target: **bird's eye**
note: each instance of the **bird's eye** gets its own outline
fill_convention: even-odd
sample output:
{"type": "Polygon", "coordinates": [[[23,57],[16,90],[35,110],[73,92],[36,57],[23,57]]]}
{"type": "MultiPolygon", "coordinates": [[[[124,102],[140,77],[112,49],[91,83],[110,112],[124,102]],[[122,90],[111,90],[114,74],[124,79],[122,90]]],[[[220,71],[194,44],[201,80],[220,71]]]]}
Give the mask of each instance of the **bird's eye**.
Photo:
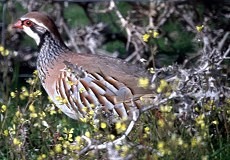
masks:
{"type": "Polygon", "coordinates": [[[34,23],[29,20],[25,20],[23,24],[26,26],[31,27],[33,24],[34,23]]]}

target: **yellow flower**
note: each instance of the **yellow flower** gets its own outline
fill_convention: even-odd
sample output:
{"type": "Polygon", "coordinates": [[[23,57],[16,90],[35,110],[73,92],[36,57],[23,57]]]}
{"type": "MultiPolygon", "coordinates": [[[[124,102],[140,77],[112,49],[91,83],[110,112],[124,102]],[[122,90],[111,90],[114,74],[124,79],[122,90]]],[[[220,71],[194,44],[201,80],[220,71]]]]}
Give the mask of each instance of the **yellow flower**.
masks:
{"type": "Polygon", "coordinates": [[[56,96],[55,99],[61,104],[67,104],[68,103],[67,99],[63,98],[60,96],[56,96]]]}
{"type": "Polygon", "coordinates": [[[149,134],[150,132],[150,128],[149,127],[145,127],[144,130],[145,133],[149,134]]]}
{"type": "Polygon", "coordinates": [[[68,148],[66,147],[70,146],[70,142],[68,141],[64,141],[63,145],[61,145],[65,148],[68,148]]]}
{"type": "Polygon", "coordinates": [[[166,81],[162,79],[161,81],[160,79],[160,85],[157,89],[157,93],[160,93],[164,91],[168,86],[168,85],[167,81],[166,81]]]}
{"type": "Polygon", "coordinates": [[[8,127],[8,132],[13,135],[17,134],[16,133],[16,127],[14,123],[13,126],[14,127],[8,127]]]}
{"type": "Polygon", "coordinates": [[[204,26],[205,25],[198,25],[197,27],[196,25],[196,29],[199,33],[200,32],[203,30],[204,26]]]}
{"type": "Polygon", "coordinates": [[[35,112],[35,108],[33,104],[32,103],[29,107],[29,111],[33,113],[35,112]]]}
{"type": "Polygon", "coordinates": [[[143,88],[147,88],[149,85],[149,79],[146,77],[142,77],[138,79],[138,86],[143,88]]]}
{"type": "Polygon", "coordinates": [[[46,159],[47,156],[44,154],[40,155],[39,155],[37,159],[38,160],[42,160],[46,159]]]}
{"type": "Polygon", "coordinates": [[[51,114],[50,115],[58,114],[57,113],[56,109],[54,105],[49,105],[51,106],[47,107],[47,111],[51,114]]]}
{"type": "Polygon", "coordinates": [[[15,92],[11,92],[10,95],[12,98],[15,98],[16,96],[15,92]]]}
{"type": "Polygon", "coordinates": [[[163,141],[159,141],[157,145],[157,147],[159,150],[163,150],[165,145],[163,141]]]}
{"type": "Polygon", "coordinates": [[[30,94],[29,96],[31,97],[35,97],[35,98],[41,95],[43,93],[39,90],[36,90],[36,91],[30,94]]]}
{"type": "Polygon", "coordinates": [[[129,149],[127,145],[122,145],[121,148],[122,151],[128,153],[126,152],[130,150],[129,149]]]}
{"type": "Polygon", "coordinates": [[[73,86],[74,84],[74,82],[72,81],[67,81],[67,83],[68,85],[73,86]]]}
{"type": "Polygon", "coordinates": [[[67,135],[65,135],[65,139],[67,139],[69,141],[73,141],[73,138],[74,128],[72,128],[68,130],[67,127],[66,129],[65,127],[63,132],[67,135]]]}
{"type": "Polygon", "coordinates": [[[81,121],[85,123],[89,120],[85,117],[84,118],[80,118],[81,121]]]}
{"type": "Polygon", "coordinates": [[[28,90],[24,85],[21,89],[22,93],[21,94],[26,97],[30,95],[29,94],[28,90]]]}
{"type": "Polygon", "coordinates": [[[4,47],[0,45],[0,51],[2,56],[8,56],[9,54],[9,50],[5,49],[4,47]]]}
{"type": "Polygon", "coordinates": [[[18,110],[15,114],[16,117],[18,118],[22,116],[22,113],[19,111],[18,110]]]}
{"type": "Polygon", "coordinates": [[[105,122],[102,122],[100,126],[101,126],[102,129],[105,129],[107,126],[105,122]]]}
{"type": "Polygon", "coordinates": [[[79,136],[75,137],[75,142],[76,140],[79,144],[81,142],[81,138],[82,137],[79,136]]]}
{"type": "Polygon", "coordinates": [[[168,105],[164,106],[160,106],[160,110],[163,112],[171,112],[172,108],[172,106],[166,106],[168,105]]]}
{"type": "Polygon", "coordinates": [[[120,133],[126,130],[126,124],[121,122],[117,122],[115,125],[115,127],[118,133],[120,133]]]}
{"type": "Polygon", "coordinates": [[[15,138],[13,140],[13,144],[15,145],[19,145],[20,146],[21,145],[21,141],[19,139],[15,138]]]}
{"type": "Polygon", "coordinates": [[[54,151],[57,153],[61,153],[62,151],[62,145],[60,144],[56,144],[54,148],[54,151]]]}
{"type": "Polygon", "coordinates": [[[143,37],[142,37],[144,42],[148,42],[149,38],[150,38],[150,34],[144,34],[143,37]]]}
{"type": "Polygon", "coordinates": [[[202,139],[200,136],[196,136],[198,137],[193,137],[191,140],[191,146],[194,147],[200,144],[202,139]]]}
{"type": "Polygon", "coordinates": [[[5,50],[3,46],[0,45],[0,52],[3,52],[5,50]]]}
{"type": "Polygon", "coordinates": [[[205,120],[204,122],[205,115],[203,114],[199,115],[195,120],[197,125],[201,126],[202,129],[205,125],[205,120]]]}
{"type": "Polygon", "coordinates": [[[1,108],[1,112],[5,112],[7,108],[7,106],[6,105],[2,105],[1,108]]]}
{"type": "Polygon", "coordinates": [[[153,38],[157,38],[159,35],[159,31],[158,33],[155,29],[153,33],[153,38]]]}
{"type": "Polygon", "coordinates": [[[161,128],[165,126],[165,124],[164,120],[160,119],[157,121],[157,123],[161,128]]]}
{"type": "Polygon", "coordinates": [[[44,119],[42,118],[46,117],[46,113],[42,111],[43,112],[40,112],[38,113],[40,117],[40,119],[44,119]]]}
{"type": "Polygon", "coordinates": [[[7,137],[9,135],[9,131],[8,130],[4,130],[3,133],[3,135],[7,137]]]}
{"type": "Polygon", "coordinates": [[[180,136],[177,140],[178,145],[183,145],[183,141],[181,137],[180,136]]]}
{"type": "Polygon", "coordinates": [[[85,88],[80,88],[79,91],[81,93],[83,93],[85,90],[85,88]]]}
{"type": "Polygon", "coordinates": [[[37,113],[31,113],[30,116],[32,118],[37,118],[38,117],[37,113]]]}
{"type": "Polygon", "coordinates": [[[36,76],[38,75],[38,70],[34,70],[33,75],[36,76]]]}
{"type": "Polygon", "coordinates": [[[94,111],[92,110],[90,110],[89,113],[89,115],[94,115],[94,111]]]}
{"type": "Polygon", "coordinates": [[[117,122],[115,125],[116,130],[120,129],[121,127],[121,122],[117,122]]]}
{"type": "Polygon", "coordinates": [[[108,137],[110,140],[114,140],[115,139],[115,135],[111,134],[109,134],[108,137]]]}
{"type": "Polygon", "coordinates": [[[50,156],[54,156],[55,154],[53,150],[50,150],[49,153],[50,156]]]}
{"type": "Polygon", "coordinates": [[[86,137],[90,138],[90,132],[88,131],[86,131],[85,134],[86,137]]]}

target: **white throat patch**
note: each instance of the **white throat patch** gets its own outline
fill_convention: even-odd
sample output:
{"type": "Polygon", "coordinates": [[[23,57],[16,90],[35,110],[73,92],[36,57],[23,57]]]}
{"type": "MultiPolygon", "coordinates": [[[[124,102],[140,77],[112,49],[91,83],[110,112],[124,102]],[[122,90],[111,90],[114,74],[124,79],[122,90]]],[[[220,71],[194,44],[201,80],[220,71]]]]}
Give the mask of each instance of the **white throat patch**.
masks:
{"type": "Polygon", "coordinates": [[[38,34],[32,31],[30,27],[23,26],[23,29],[26,34],[35,40],[35,41],[38,46],[40,42],[40,38],[38,34]]]}

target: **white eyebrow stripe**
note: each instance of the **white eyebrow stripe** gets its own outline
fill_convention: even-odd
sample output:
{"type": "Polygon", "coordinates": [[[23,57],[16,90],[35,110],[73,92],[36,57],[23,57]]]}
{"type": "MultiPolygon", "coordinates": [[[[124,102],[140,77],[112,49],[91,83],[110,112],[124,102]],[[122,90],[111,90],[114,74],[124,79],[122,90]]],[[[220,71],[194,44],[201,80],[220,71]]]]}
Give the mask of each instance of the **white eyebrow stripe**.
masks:
{"type": "Polygon", "coordinates": [[[36,19],[32,18],[23,18],[22,16],[21,20],[23,21],[28,19],[35,23],[36,24],[44,28],[49,31],[50,31],[44,24],[37,21],[36,19]]]}

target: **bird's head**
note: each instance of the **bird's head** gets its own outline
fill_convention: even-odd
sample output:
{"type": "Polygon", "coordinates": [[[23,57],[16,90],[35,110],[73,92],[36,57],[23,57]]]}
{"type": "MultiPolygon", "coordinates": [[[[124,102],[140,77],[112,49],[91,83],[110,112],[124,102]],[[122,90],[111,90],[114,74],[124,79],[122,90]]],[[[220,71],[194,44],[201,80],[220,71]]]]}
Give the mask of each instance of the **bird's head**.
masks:
{"type": "Polygon", "coordinates": [[[43,13],[37,12],[29,12],[20,18],[13,26],[15,28],[21,29],[22,30],[28,35],[36,41],[37,45],[40,45],[41,41],[45,34],[49,33],[53,38],[62,42],[60,35],[56,26],[52,19],[47,15],[43,13]]]}

